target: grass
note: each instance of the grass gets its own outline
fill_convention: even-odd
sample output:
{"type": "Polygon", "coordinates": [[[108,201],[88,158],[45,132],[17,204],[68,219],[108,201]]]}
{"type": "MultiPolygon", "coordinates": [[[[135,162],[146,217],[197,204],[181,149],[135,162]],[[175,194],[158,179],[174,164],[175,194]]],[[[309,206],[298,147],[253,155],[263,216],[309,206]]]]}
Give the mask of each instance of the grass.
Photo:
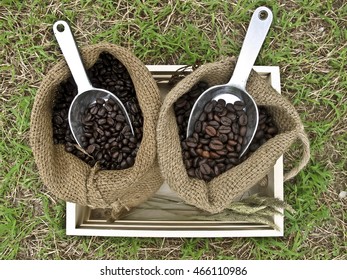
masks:
{"type": "MultiPolygon", "coordinates": [[[[0,259],[347,259],[347,200],[338,198],[339,192],[347,189],[347,72],[347,4],[343,1],[238,1],[178,1],[170,0],[166,2],[156,0],[144,1],[35,1],[27,2],[4,0],[0,8],[0,69],[1,73],[0,118],[0,259]],[[279,65],[281,70],[282,94],[289,98],[299,112],[310,138],[312,155],[309,165],[294,179],[285,184],[285,200],[296,210],[295,214],[285,213],[285,236],[281,238],[227,238],[189,239],[74,237],[65,235],[65,204],[49,193],[40,181],[28,141],[30,114],[37,89],[43,77],[61,55],[59,48],[52,34],[52,24],[59,19],[69,19],[77,41],[81,45],[105,41],[124,46],[130,49],[146,64],[187,64],[212,62],[226,56],[238,55],[252,10],[263,4],[273,9],[274,21],[258,60],[257,65],[279,65]]],[[[296,148],[286,158],[286,166],[301,155],[296,148]]]]}

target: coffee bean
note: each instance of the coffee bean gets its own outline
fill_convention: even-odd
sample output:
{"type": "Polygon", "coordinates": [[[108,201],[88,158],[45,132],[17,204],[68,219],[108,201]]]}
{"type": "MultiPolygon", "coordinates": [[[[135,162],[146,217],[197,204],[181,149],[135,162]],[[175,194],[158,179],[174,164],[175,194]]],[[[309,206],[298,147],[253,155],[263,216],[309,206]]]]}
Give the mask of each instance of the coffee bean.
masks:
{"type": "Polygon", "coordinates": [[[117,115],[115,119],[116,119],[117,122],[125,122],[125,116],[121,114],[117,115]]]}
{"type": "Polygon", "coordinates": [[[218,103],[214,108],[214,111],[217,113],[221,113],[223,111],[224,107],[222,104],[218,103]]]}
{"type": "Polygon", "coordinates": [[[245,104],[241,101],[236,101],[234,104],[234,106],[235,110],[240,111],[238,110],[243,110],[245,106],[245,104]]]}
{"type": "Polygon", "coordinates": [[[201,121],[197,121],[195,124],[195,132],[200,133],[202,129],[202,122],[201,121]]]}
{"type": "Polygon", "coordinates": [[[219,138],[222,143],[226,143],[228,140],[228,138],[227,134],[221,134],[220,133],[219,138]]]}
{"type": "Polygon", "coordinates": [[[188,139],[187,137],[186,144],[187,146],[191,148],[193,148],[197,147],[198,143],[197,145],[197,140],[195,138],[191,137],[189,137],[188,139]]]}
{"type": "Polygon", "coordinates": [[[204,163],[200,165],[200,171],[202,174],[209,175],[211,172],[212,171],[210,166],[206,163],[204,163]]]}
{"type": "Polygon", "coordinates": [[[254,136],[255,139],[262,139],[265,135],[265,134],[263,130],[258,130],[254,136]]]}
{"type": "Polygon", "coordinates": [[[187,168],[187,174],[191,177],[195,177],[195,169],[193,168],[187,168]]]}
{"type": "Polygon", "coordinates": [[[212,112],[213,108],[214,109],[216,102],[214,101],[207,103],[204,108],[204,112],[208,113],[212,112]]]}
{"type": "Polygon", "coordinates": [[[219,167],[216,165],[214,168],[214,175],[217,176],[218,176],[222,173],[219,167]]]}
{"type": "Polygon", "coordinates": [[[232,128],[229,126],[227,126],[223,125],[219,127],[218,132],[222,134],[227,134],[231,132],[232,128]]]}
{"type": "Polygon", "coordinates": [[[256,143],[252,143],[249,147],[249,148],[251,152],[255,152],[259,147],[259,144],[256,143]]]}
{"type": "Polygon", "coordinates": [[[239,127],[238,123],[234,123],[236,122],[233,123],[231,129],[232,127],[232,132],[235,134],[239,134],[239,127]]]}
{"type": "Polygon", "coordinates": [[[111,104],[107,103],[104,105],[104,109],[105,108],[107,112],[109,112],[113,111],[113,106],[111,104]]]}
{"type": "Polygon", "coordinates": [[[273,127],[269,127],[267,130],[267,133],[272,135],[276,135],[278,133],[278,129],[274,126],[273,127]]]}
{"type": "Polygon", "coordinates": [[[216,135],[217,133],[216,129],[212,126],[210,125],[208,125],[205,130],[205,132],[207,135],[212,136],[212,137],[216,135]]]}
{"type": "Polygon", "coordinates": [[[94,145],[89,145],[86,150],[86,151],[88,154],[92,154],[94,151],[96,146],[94,145]]]}
{"type": "Polygon", "coordinates": [[[106,101],[102,98],[97,98],[96,101],[96,103],[103,105],[105,102],[106,101]]]}
{"type": "Polygon", "coordinates": [[[239,128],[239,132],[240,136],[244,137],[245,136],[247,131],[247,127],[246,126],[242,126],[239,128]]]}
{"type": "Polygon", "coordinates": [[[259,116],[259,123],[260,125],[266,122],[267,117],[266,114],[264,114],[260,113],[259,116]]]}
{"type": "Polygon", "coordinates": [[[97,115],[98,115],[102,117],[106,114],[106,109],[103,107],[102,107],[98,110],[97,115]]]}
{"type": "Polygon", "coordinates": [[[226,103],[226,109],[230,112],[235,112],[236,111],[233,104],[232,103],[228,103],[227,105],[226,103]]]}
{"type": "Polygon", "coordinates": [[[221,119],[222,118],[218,115],[216,113],[213,117],[213,119],[219,123],[220,123],[221,119]]]}
{"type": "Polygon", "coordinates": [[[235,150],[234,146],[228,144],[227,143],[226,148],[228,151],[229,152],[234,152],[235,150]]]}
{"type": "Polygon", "coordinates": [[[227,142],[229,144],[227,145],[236,146],[238,142],[234,140],[230,140],[227,142]]]}
{"type": "Polygon", "coordinates": [[[227,155],[228,151],[227,149],[219,149],[221,150],[216,150],[216,153],[221,156],[223,156],[227,155]]]}
{"type": "Polygon", "coordinates": [[[54,117],[54,121],[57,125],[61,125],[64,121],[62,117],[58,115],[54,117]]]}
{"type": "Polygon", "coordinates": [[[209,146],[211,149],[216,151],[219,150],[223,149],[224,145],[223,144],[220,140],[216,139],[214,139],[210,142],[209,146]]]}
{"type": "Polygon", "coordinates": [[[198,142],[199,140],[199,134],[195,132],[192,134],[192,137],[196,139],[198,142]]]}
{"type": "Polygon", "coordinates": [[[207,118],[207,114],[204,112],[203,111],[199,117],[199,121],[205,121],[207,118]]]}
{"type": "Polygon", "coordinates": [[[221,120],[222,125],[229,126],[232,124],[232,120],[230,118],[226,117],[222,117],[221,120]]]}
{"type": "Polygon", "coordinates": [[[210,158],[210,152],[206,150],[203,150],[201,154],[202,157],[205,158],[210,158]]]}
{"type": "Polygon", "coordinates": [[[231,113],[231,112],[227,114],[227,116],[232,122],[236,120],[237,118],[237,114],[233,113],[231,113]]]}
{"type": "Polygon", "coordinates": [[[106,119],[99,119],[98,122],[99,125],[102,125],[107,123],[106,119]]]}
{"type": "Polygon", "coordinates": [[[240,126],[244,126],[247,125],[248,121],[247,115],[245,114],[241,114],[239,118],[238,122],[240,126]]]}
{"type": "Polygon", "coordinates": [[[216,129],[218,129],[220,125],[217,121],[213,120],[209,122],[208,121],[208,125],[214,127],[216,129]]]}
{"type": "Polygon", "coordinates": [[[221,157],[220,156],[218,153],[212,151],[210,152],[209,153],[209,157],[213,159],[217,159],[221,157]]]}

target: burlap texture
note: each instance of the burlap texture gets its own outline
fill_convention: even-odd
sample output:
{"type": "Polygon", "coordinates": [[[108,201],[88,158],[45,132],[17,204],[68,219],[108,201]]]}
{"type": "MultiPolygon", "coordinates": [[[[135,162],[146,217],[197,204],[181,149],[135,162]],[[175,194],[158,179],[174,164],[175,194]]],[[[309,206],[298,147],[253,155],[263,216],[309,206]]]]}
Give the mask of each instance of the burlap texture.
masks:
{"type": "MultiPolygon", "coordinates": [[[[249,158],[241,164],[223,173],[207,183],[202,180],[188,177],[182,158],[182,152],[174,110],[174,102],[187,92],[199,81],[205,81],[211,86],[226,83],[230,79],[235,63],[234,59],[230,58],[217,62],[203,65],[180,81],[168,94],[164,100],[160,112],[157,130],[158,159],[162,175],[172,189],[187,203],[211,213],[218,213],[228,207],[233,200],[266,176],[273,167],[278,158],[285,153],[297,138],[307,140],[302,123],[298,114],[289,101],[279,94],[260,76],[253,70],[247,84],[247,90],[254,98],[258,106],[264,105],[272,115],[279,130],[279,134],[265,143],[249,158]]],[[[306,155],[299,168],[301,168],[308,162],[309,152],[308,140],[305,144],[306,155]]]]}
{"type": "Polygon", "coordinates": [[[42,181],[52,193],[63,200],[76,203],[94,208],[112,208],[114,216],[122,210],[131,208],[146,200],[159,189],[163,181],[159,169],[156,154],[156,127],[161,104],[159,90],[152,76],[143,63],[130,52],[124,48],[115,45],[103,43],[82,48],[81,55],[86,68],[90,68],[96,61],[102,52],[107,52],[119,60],[126,68],[130,74],[143,115],[144,120],[143,137],[134,165],[130,168],[122,170],[99,170],[98,166],[91,167],[81,160],[70,153],[65,152],[63,145],[53,145],[52,112],[54,100],[59,84],[68,78],[71,74],[64,59],[60,60],[45,76],[36,95],[31,116],[30,141],[34,156],[42,181]]]}

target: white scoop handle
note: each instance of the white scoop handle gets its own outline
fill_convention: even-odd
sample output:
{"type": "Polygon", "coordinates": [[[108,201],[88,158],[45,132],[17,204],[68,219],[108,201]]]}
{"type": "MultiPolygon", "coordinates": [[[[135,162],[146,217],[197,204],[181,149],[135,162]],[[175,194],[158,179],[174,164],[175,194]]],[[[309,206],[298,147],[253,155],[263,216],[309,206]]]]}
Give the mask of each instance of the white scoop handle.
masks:
{"type": "Polygon", "coordinates": [[[53,26],[53,31],[62,52],[78,88],[78,94],[93,89],[93,88],[88,78],[80,55],[77,46],[70,28],[67,22],[60,20],[55,22],[53,26]]]}
{"type": "Polygon", "coordinates": [[[262,46],[271,25],[273,17],[271,10],[266,7],[258,7],[254,12],[251,19],[236,65],[232,76],[230,80],[226,85],[234,86],[243,90],[245,90],[247,81],[253,66],[262,46]]]}

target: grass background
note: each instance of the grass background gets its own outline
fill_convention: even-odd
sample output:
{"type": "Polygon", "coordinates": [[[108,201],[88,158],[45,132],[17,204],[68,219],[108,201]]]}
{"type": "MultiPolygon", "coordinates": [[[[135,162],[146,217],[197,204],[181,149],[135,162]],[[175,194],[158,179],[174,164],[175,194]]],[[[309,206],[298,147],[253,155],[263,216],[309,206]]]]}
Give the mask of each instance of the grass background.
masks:
{"type": "MultiPolygon", "coordinates": [[[[291,0],[271,1],[180,1],[176,0],[122,1],[29,1],[18,1],[2,0],[0,7],[0,86],[0,259],[347,259],[347,201],[338,197],[340,192],[347,189],[347,92],[347,5],[345,1],[291,0]],[[291,100],[301,116],[311,141],[312,155],[309,165],[295,179],[285,183],[285,200],[296,210],[296,214],[285,213],[285,236],[281,238],[124,238],[74,237],[65,235],[65,203],[57,199],[47,191],[40,180],[28,142],[30,114],[36,92],[44,75],[62,55],[52,33],[52,24],[59,19],[69,20],[79,46],[104,41],[121,45],[131,49],[145,64],[192,64],[198,61],[202,63],[215,61],[225,56],[238,55],[253,9],[264,4],[271,8],[274,15],[274,21],[256,65],[279,65],[281,72],[282,94],[291,100]]],[[[301,155],[299,150],[286,158],[288,164],[301,155]]]]}

